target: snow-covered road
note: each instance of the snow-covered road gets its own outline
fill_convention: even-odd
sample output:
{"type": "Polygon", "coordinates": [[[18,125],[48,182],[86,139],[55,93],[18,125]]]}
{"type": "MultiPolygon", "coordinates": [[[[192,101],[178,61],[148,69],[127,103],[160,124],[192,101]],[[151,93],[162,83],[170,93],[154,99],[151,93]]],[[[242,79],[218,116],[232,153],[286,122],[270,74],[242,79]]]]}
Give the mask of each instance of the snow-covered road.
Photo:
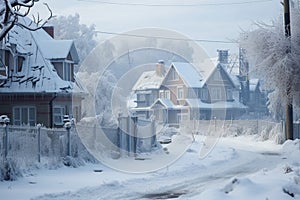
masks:
{"type": "MultiPolygon", "coordinates": [[[[45,172],[26,177],[11,186],[10,189],[2,188],[4,184],[0,182],[0,192],[8,199],[17,199],[24,193],[22,199],[55,200],[65,200],[69,199],[76,200],[125,199],[166,199],[170,198],[189,199],[202,199],[203,195],[209,199],[215,196],[215,199],[224,198],[223,195],[229,199],[229,194],[236,195],[230,189],[228,194],[226,187],[233,188],[239,183],[241,188],[245,185],[250,185],[250,189],[256,187],[256,180],[260,180],[260,176],[266,176],[261,181],[265,181],[271,178],[275,178],[274,174],[278,174],[281,169],[283,164],[293,163],[297,163],[297,161],[291,152],[293,148],[287,152],[282,150],[283,145],[276,145],[272,141],[258,142],[254,140],[256,139],[249,137],[227,138],[222,138],[210,154],[204,159],[199,159],[199,146],[201,146],[201,142],[197,142],[193,143],[184,155],[173,164],[168,167],[155,172],[140,174],[131,174],[115,171],[102,165],[89,165],[76,169],[71,169],[65,168],[56,170],[49,173],[45,172]],[[92,169],[104,169],[101,173],[95,173],[92,169]],[[25,196],[24,187],[29,189],[25,196]],[[255,184],[247,180],[254,180],[255,184]],[[37,183],[31,185],[29,181],[37,183]],[[48,188],[43,188],[48,184],[48,188]],[[18,192],[19,196],[14,195],[18,192]],[[225,190],[225,192],[219,192],[225,190]]],[[[268,193],[259,193],[260,197],[270,197],[275,196],[275,199],[289,199],[290,196],[282,192],[282,188],[276,192],[268,193]]],[[[284,173],[280,173],[277,180],[270,181],[273,183],[282,179],[286,180],[284,173]]]]}

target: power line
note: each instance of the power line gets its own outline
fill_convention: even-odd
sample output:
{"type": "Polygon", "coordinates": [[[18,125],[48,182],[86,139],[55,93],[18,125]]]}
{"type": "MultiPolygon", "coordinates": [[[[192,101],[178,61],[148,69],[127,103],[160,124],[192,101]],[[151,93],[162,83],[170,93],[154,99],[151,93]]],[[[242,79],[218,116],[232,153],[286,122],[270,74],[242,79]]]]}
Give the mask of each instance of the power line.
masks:
{"type": "Polygon", "coordinates": [[[76,1],[91,2],[101,4],[115,5],[124,6],[135,6],[154,7],[193,7],[198,6],[196,7],[203,6],[222,6],[235,5],[250,4],[259,3],[270,2],[274,0],[254,0],[250,1],[232,2],[228,2],[210,3],[204,3],[186,4],[152,4],[138,3],[120,2],[113,2],[97,0],[78,0],[76,1]]]}
{"type": "Polygon", "coordinates": [[[156,39],[172,40],[181,41],[192,41],[197,42],[214,43],[221,43],[234,44],[239,42],[227,40],[214,40],[202,39],[198,39],[180,38],[165,37],[161,36],[154,36],[138,35],[136,34],[120,33],[113,32],[101,31],[98,30],[94,32],[105,34],[112,35],[114,35],[125,36],[141,38],[156,39]]]}

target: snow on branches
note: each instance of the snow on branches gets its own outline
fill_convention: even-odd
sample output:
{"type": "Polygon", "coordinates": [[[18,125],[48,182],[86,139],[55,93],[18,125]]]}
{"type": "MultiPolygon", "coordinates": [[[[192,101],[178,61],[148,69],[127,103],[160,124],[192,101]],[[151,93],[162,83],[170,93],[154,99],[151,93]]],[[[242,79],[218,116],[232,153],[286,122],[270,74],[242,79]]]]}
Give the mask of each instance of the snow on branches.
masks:
{"type": "Polygon", "coordinates": [[[46,19],[41,19],[39,15],[35,16],[33,14],[33,23],[27,24],[22,23],[17,19],[22,18],[28,16],[30,12],[30,10],[38,0],[0,0],[0,41],[3,39],[13,26],[17,25],[32,31],[42,28],[52,17],[52,11],[46,3],[44,4],[47,8],[49,12],[49,17],[46,19]]]}
{"type": "Polygon", "coordinates": [[[250,61],[252,69],[256,75],[264,81],[264,88],[272,92],[269,96],[270,110],[272,112],[278,111],[278,106],[282,106],[278,102],[284,102],[293,103],[298,102],[299,94],[300,72],[300,16],[299,10],[294,10],[292,13],[291,28],[291,37],[287,38],[285,35],[283,20],[278,20],[269,25],[262,23],[257,23],[257,28],[254,30],[242,33],[240,39],[240,44],[242,48],[246,49],[248,60],[250,61]],[[290,92],[286,93],[288,88],[290,88],[290,92]]]}

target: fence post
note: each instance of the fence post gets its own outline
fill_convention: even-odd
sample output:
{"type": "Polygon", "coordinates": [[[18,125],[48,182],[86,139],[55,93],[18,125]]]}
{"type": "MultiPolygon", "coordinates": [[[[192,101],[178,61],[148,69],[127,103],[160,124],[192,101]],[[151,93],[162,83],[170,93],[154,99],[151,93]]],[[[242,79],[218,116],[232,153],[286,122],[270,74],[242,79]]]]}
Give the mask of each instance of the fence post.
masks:
{"type": "Polygon", "coordinates": [[[71,156],[71,136],[70,131],[72,123],[68,115],[65,115],[63,121],[65,123],[64,126],[66,128],[67,132],[67,156],[71,156]]]}
{"type": "Polygon", "coordinates": [[[5,129],[4,138],[4,155],[5,161],[7,159],[8,151],[8,125],[6,124],[4,124],[4,131],[5,129]]]}
{"type": "Polygon", "coordinates": [[[37,124],[38,138],[38,161],[40,164],[41,160],[41,131],[40,133],[41,129],[41,124],[37,124]]]}
{"type": "Polygon", "coordinates": [[[217,129],[216,117],[214,117],[214,121],[215,133],[217,129]]]}
{"type": "Polygon", "coordinates": [[[6,116],[8,115],[1,115],[0,118],[0,123],[3,124],[4,128],[3,142],[4,154],[4,160],[8,159],[7,158],[8,152],[8,145],[9,147],[8,142],[9,142],[8,133],[8,124],[10,123],[10,119],[6,116]]]}

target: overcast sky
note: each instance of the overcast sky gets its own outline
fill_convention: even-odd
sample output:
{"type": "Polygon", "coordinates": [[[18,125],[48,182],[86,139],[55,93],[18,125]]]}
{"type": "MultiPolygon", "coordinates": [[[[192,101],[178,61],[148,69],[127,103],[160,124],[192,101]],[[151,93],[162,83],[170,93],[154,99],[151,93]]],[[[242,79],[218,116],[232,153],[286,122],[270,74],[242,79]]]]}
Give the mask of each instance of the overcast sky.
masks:
{"type": "MultiPolygon", "coordinates": [[[[189,0],[185,1],[173,0],[145,0],[141,1],[125,0],[107,0],[107,2],[157,4],[203,4],[200,6],[138,6],[105,4],[98,2],[102,0],[83,1],[73,0],[67,0],[63,1],[57,0],[43,0],[40,2],[47,2],[53,11],[55,15],[66,15],[79,13],[81,18],[81,23],[90,24],[95,24],[98,30],[112,32],[124,32],[139,28],[152,27],[168,29],[179,32],[193,39],[223,40],[232,39],[236,39],[242,30],[248,30],[253,29],[253,23],[260,21],[269,23],[282,15],[283,8],[279,0],[271,0],[267,1],[263,0],[260,2],[253,0],[189,0]],[[255,1],[251,3],[225,5],[202,5],[208,3],[210,4],[250,2],[255,1]]],[[[216,49],[230,49],[230,53],[236,53],[239,47],[233,44],[213,43],[199,43],[207,52],[211,58],[217,55],[216,49]]],[[[108,38],[112,35],[104,35],[100,34],[99,38],[108,38]]],[[[44,8],[42,12],[46,11],[44,8]]]]}

